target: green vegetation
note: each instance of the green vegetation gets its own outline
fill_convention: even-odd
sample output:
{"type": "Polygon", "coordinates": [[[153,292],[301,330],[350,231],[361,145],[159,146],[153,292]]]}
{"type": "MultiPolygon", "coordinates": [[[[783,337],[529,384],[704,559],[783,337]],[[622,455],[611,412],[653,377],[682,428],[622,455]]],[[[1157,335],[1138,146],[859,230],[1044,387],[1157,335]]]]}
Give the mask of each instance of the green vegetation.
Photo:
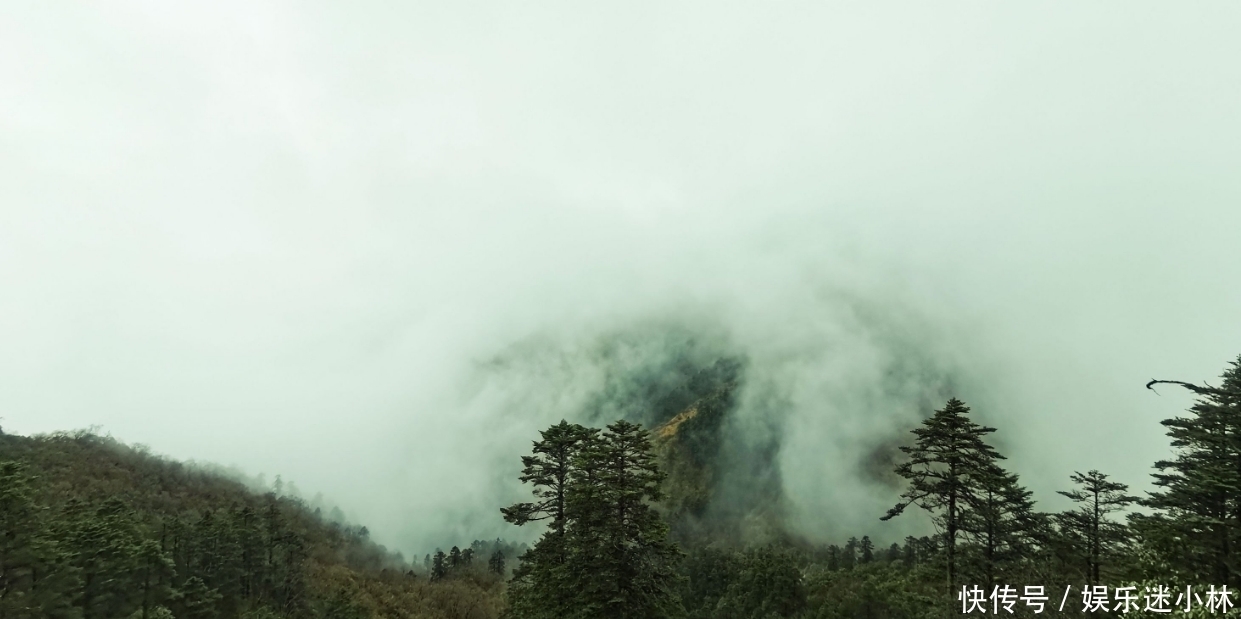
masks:
{"type": "MultiPolygon", "coordinates": [[[[710,510],[726,445],[719,437],[736,382],[736,364],[720,364],[651,398],[666,405],[648,414],[653,433],[626,419],[596,429],[563,421],[543,431],[522,463],[521,481],[529,485],[533,500],[500,509],[512,525],[546,527],[530,549],[495,540],[428,554],[417,568],[369,540],[367,529],[324,518],[295,497],[249,491],[240,481],[159,458],[87,432],[30,438],[0,434],[0,619],[460,618],[567,619],[609,618],[760,619],[928,618],[959,614],[961,586],[1044,585],[1053,609],[1067,584],[1075,590],[1061,615],[1082,616],[1081,586],[1241,586],[1241,358],[1226,369],[1220,388],[1175,382],[1200,396],[1186,416],[1165,421],[1174,455],[1155,464],[1156,491],[1141,500],[1099,470],[1072,474],[1061,494],[1074,503],[1065,513],[1043,513],[988,439],[997,429],[976,424],[964,402],[952,398],[914,430],[894,473],[906,484],[900,500],[882,519],[896,518],[913,506],[929,514],[936,534],[878,543],[867,536],[821,546],[785,533],[754,544],[738,535],[729,513],[710,510]]],[[[779,510],[755,511],[764,519],[779,510]]],[[[1015,616],[1031,614],[1019,604],[1015,616]]]]}
{"type": "MultiPolygon", "coordinates": [[[[327,521],[297,498],[251,492],[239,481],[159,458],[87,432],[31,438],[0,434],[0,619],[226,619],[394,617],[476,618],[497,617],[502,609],[502,576],[464,563],[444,583],[429,583],[398,556],[369,541],[367,529],[327,521]]],[[[516,552],[506,544],[492,552],[516,552]]]]}
{"type": "Polygon", "coordinates": [[[657,470],[646,433],[640,426],[622,420],[608,426],[605,432],[562,422],[545,431],[534,447],[534,456],[524,457],[522,481],[532,483],[538,503],[521,503],[502,510],[507,521],[520,525],[544,518],[550,521],[548,530],[534,547],[521,557],[521,565],[514,573],[508,592],[513,615],[534,618],[664,618],[684,614],[673,588],[677,550],[667,541],[667,526],[650,505],[661,498],[659,487],[665,477],[657,470]]]}

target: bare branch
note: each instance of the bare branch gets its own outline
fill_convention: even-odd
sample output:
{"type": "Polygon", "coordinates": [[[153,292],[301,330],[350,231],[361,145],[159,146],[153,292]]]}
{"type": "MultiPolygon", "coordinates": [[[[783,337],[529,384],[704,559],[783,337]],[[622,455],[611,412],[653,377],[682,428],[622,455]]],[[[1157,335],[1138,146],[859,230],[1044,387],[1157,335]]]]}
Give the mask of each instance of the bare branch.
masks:
{"type": "Polygon", "coordinates": [[[1182,381],[1170,380],[1159,380],[1153,379],[1146,384],[1146,388],[1155,391],[1153,386],[1157,384],[1171,384],[1180,386],[1193,392],[1199,395],[1240,395],[1236,392],[1231,392],[1208,386],[1200,386],[1195,384],[1182,381]]]}

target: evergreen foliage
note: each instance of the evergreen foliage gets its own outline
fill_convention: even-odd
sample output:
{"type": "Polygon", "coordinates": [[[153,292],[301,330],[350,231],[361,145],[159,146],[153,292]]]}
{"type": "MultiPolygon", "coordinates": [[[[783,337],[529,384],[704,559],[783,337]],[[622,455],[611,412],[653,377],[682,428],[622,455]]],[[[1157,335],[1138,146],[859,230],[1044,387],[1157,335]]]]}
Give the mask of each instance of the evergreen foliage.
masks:
{"type": "Polygon", "coordinates": [[[980,501],[979,493],[983,480],[996,474],[996,461],[1003,458],[984,440],[985,435],[995,432],[995,428],[980,426],[968,418],[969,408],[958,399],[953,398],[919,427],[912,431],[916,438],[915,446],[902,446],[900,450],[908,455],[908,459],[896,468],[896,473],[909,481],[909,488],[902,496],[902,500],[881,519],[886,520],[901,514],[909,505],[916,505],[931,513],[936,523],[943,529],[946,555],[948,590],[952,591],[957,583],[957,545],[967,510],[980,501]]]}
{"type": "MultiPolygon", "coordinates": [[[[916,428],[894,471],[906,483],[899,502],[879,520],[889,520],[914,505],[929,513],[936,532],[891,543],[873,529],[835,544],[816,544],[788,533],[771,543],[747,544],[728,530],[699,526],[707,514],[697,486],[668,478],[660,467],[666,459],[699,483],[713,470],[700,468],[723,449],[703,428],[720,426],[733,375],[680,383],[659,397],[695,413],[658,412],[668,422],[655,446],[644,427],[621,420],[601,430],[562,421],[542,432],[523,462],[520,480],[531,485],[533,500],[501,509],[504,519],[519,526],[541,521],[547,528],[533,548],[491,541],[445,543],[415,568],[371,541],[365,527],[349,526],[338,508],[328,520],[291,495],[293,484],[279,480],[274,492],[256,493],[227,477],[159,458],[87,432],[30,438],[0,434],[0,619],[326,619],[330,618],[575,619],[617,618],[756,619],[932,618],[959,613],[956,591],[960,585],[1044,584],[1052,588],[1100,584],[1241,585],[1241,358],[1225,370],[1220,388],[1175,382],[1199,396],[1186,415],[1163,421],[1173,447],[1172,457],[1156,462],[1155,489],[1145,500],[1129,495],[1127,486],[1096,470],[1070,475],[1073,488],[1059,492],[1075,504],[1068,512],[1045,514],[988,439],[996,430],[973,422],[964,403],[953,398],[916,428]],[[681,524],[686,555],[671,540],[669,520],[681,524]],[[1150,513],[1129,513],[1139,503],[1150,513]]],[[[1064,615],[1082,615],[1071,603],[1064,615]]]]}
{"type": "Polygon", "coordinates": [[[1127,495],[1128,486],[1118,482],[1109,481],[1108,476],[1093,469],[1085,474],[1076,471],[1070,478],[1078,487],[1073,490],[1058,492],[1079,504],[1077,509],[1060,514],[1058,519],[1063,533],[1078,547],[1085,550],[1081,553],[1089,585],[1102,583],[1101,576],[1105,563],[1109,561],[1118,548],[1128,542],[1128,532],[1122,524],[1109,519],[1110,515],[1124,510],[1137,501],[1137,497],[1127,495]]]}
{"type": "Polygon", "coordinates": [[[369,541],[363,529],[324,521],[294,497],[254,493],[238,481],[159,458],[88,432],[30,438],[0,434],[0,619],[300,619],[385,616],[475,619],[498,617],[501,605],[499,576],[457,580],[437,587],[419,581],[399,558],[369,541]]]}
{"type": "Polygon", "coordinates": [[[1186,580],[1209,581],[1241,587],[1241,566],[1238,561],[1241,539],[1241,357],[1226,367],[1219,389],[1178,382],[1200,396],[1189,410],[1190,415],[1163,421],[1175,452],[1174,459],[1157,461],[1154,484],[1160,488],[1142,503],[1158,511],[1152,516],[1137,519],[1143,535],[1150,544],[1157,546],[1174,571],[1186,580]]]}
{"type": "Polygon", "coordinates": [[[668,539],[668,527],[650,504],[661,497],[659,486],[664,477],[655,464],[648,435],[640,426],[623,420],[609,425],[604,432],[562,422],[542,433],[543,440],[534,443],[534,456],[524,457],[522,481],[533,484],[537,502],[520,504],[501,510],[508,521],[521,525],[539,519],[551,520],[548,530],[536,545],[523,556],[510,584],[509,595],[513,617],[567,617],[644,618],[675,617],[684,613],[673,589],[679,552],[668,539]]]}
{"type": "Polygon", "coordinates": [[[1041,523],[1033,508],[1032,493],[1019,484],[1017,475],[1005,471],[992,461],[972,480],[974,485],[964,493],[966,506],[960,517],[960,528],[964,537],[972,542],[973,581],[989,588],[995,586],[1009,572],[1009,568],[1031,555],[1036,545],[1041,523]]]}
{"type": "Polygon", "coordinates": [[[494,552],[489,560],[489,570],[495,574],[503,576],[505,573],[505,559],[504,554],[498,550],[494,552]]]}

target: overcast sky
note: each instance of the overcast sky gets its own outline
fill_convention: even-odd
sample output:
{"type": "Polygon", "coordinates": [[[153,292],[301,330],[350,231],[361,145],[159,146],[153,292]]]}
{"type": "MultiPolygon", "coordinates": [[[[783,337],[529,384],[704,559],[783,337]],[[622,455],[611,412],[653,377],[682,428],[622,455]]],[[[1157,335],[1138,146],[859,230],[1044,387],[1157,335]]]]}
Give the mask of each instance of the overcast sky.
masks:
{"type": "MultiPolygon", "coordinates": [[[[8,2],[0,13],[0,418],[5,432],[36,433],[93,426],[172,457],[218,462],[293,480],[309,495],[321,491],[387,543],[408,551],[511,533],[496,510],[519,493],[510,480],[537,429],[571,411],[595,384],[581,368],[520,383],[480,378],[479,364],[536,337],[568,350],[607,330],[671,318],[720,332],[783,401],[785,484],[800,508],[875,535],[885,501],[842,473],[837,488],[821,488],[825,472],[848,468],[850,442],[917,422],[869,395],[906,346],[946,367],[981,420],[995,425],[1011,464],[1049,509],[1071,471],[1097,468],[1140,488],[1168,446],[1158,423],[1190,402],[1183,393],[1143,391],[1147,378],[1214,379],[1241,348],[1241,3],[1125,2],[748,3],[8,2]],[[866,514],[841,497],[865,494],[866,514]]],[[[809,522],[806,531],[828,538],[836,529],[809,522]]]]}

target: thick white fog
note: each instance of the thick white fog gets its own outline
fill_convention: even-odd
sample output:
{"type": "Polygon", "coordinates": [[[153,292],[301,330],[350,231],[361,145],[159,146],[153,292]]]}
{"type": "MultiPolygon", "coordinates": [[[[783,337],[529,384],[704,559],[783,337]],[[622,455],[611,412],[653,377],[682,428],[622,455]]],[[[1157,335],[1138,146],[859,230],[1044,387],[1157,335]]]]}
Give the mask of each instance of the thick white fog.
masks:
{"type": "MultiPolygon", "coordinates": [[[[174,458],[216,462],[294,481],[307,496],[321,492],[384,543],[411,553],[486,537],[526,538],[500,520],[498,508],[522,496],[515,471],[539,428],[576,412],[599,389],[601,371],[587,351],[600,336],[677,324],[749,362],[737,419],[775,429],[781,441],[779,464],[798,530],[817,538],[866,533],[885,539],[917,524],[877,522],[894,495],[858,472],[865,450],[917,424],[920,411],[883,382],[893,366],[921,368],[971,405],[1044,507],[1054,507],[1071,471],[1097,468],[1141,490],[1168,446],[1158,421],[1186,408],[1185,393],[1142,390],[1148,378],[1211,380],[1241,352],[1241,3],[1008,3],[320,3],[13,2],[0,15],[0,424],[6,432],[36,433],[92,427],[174,458]]],[[[657,340],[631,354],[662,354],[657,340]]]]}

